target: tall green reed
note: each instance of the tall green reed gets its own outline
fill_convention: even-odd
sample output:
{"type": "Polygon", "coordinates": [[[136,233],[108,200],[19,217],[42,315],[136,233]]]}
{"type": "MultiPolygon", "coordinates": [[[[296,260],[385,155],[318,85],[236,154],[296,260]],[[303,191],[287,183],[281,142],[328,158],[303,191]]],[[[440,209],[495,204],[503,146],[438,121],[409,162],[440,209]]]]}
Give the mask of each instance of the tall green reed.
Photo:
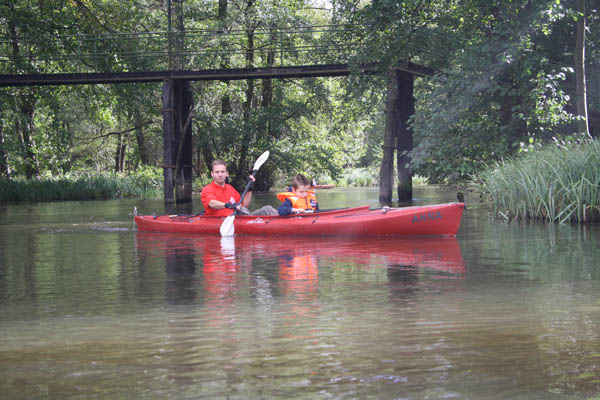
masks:
{"type": "Polygon", "coordinates": [[[148,174],[138,174],[126,176],[115,174],[81,174],[76,176],[47,177],[29,180],[21,179],[4,180],[0,181],[0,202],[7,203],[30,202],[65,201],[96,200],[109,199],[134,198],[138,197],[147,198],[161,197],[162,191],[162,183],[155,176],[148,174]]]}
{"type": "Polygon", "coordinates": [[[529,153],[519,158],[499,163],[478,174],[475,179],[480,192],[489,203],[494,214],[507,219],[537,219],[558,222],[600,222],[600,141],[592,141],[566,147],[550,147],[529,153]]]}

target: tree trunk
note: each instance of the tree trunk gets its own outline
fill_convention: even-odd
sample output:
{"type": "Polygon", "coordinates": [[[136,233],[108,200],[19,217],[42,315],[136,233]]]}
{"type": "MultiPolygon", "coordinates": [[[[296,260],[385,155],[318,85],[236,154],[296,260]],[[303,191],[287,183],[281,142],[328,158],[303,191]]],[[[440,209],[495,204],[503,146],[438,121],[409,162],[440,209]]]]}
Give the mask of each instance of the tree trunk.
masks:
{"type": "Polygon", "coordinates": [[[25,167],[26,178],[29,179],[39,176],[39,166],[35,150],[34,133],[35,126],[34,122],[35,104],[35,100],[33,96],[29,94],[20,96],[19,109],[17,110],[19,123],[17,128],[22,148],[25,167]]]}
{"type": "Polygon", "coordinates": [[[141,163],[144,165],[150,165],[150,153],[147,145],[143,127],[145,125],[142,119],[141,115],[138,110],[136,110],[134,119],[135,126],[135,130],[136,140],[140,157],[141,163]]]}
{"type": "MultiPolygon", "coordinates": [[[[34,132],[34,115],[36,102],[33,89],[25,89],[17,98],[15,111],[17,116],[16,121],[16,133],[19,138],[22,149],[26,178],[30,179],[35,176],[39,176],[39,167],[37,158],[35,153],[34,132]]],[[[9,44],[9,55],[13,64],[13,73],[25,73],[32,72],[31,67],[27,62],[27,57],[21,56],[21,49],[14,17],[17,11],[14,6],[15,2],[10,1],[6,2],[10,14],[7,16],[7,27],[9,44]]]]}
{"type": "Polygon", "coordinates": [[[383,146],[383,155],[380,170],[379,182],[380,180],[379,199],[380,203],[388,205],[392,203],[392,197],[394,178],[394,151],[397,138],[396,134],[398,130],[397,126],[398,122],[397,113],[398,115],[398,77],[395,70],[390,69],[388,72],[388,85],[386,101],[384,110],[386,115],[383,146]]]}
{"type": "Polygon", "coordinates": [[[175,69],[179,69],[181,70],[185,69],[185,54],[184,31],[184,1],[174,1],[172,0],[177,18],[176,25],[176,35],[173,36],[174,53],[173,53],[175,69]]]}
{"type": "Polygon", "coordinates": [[[201,146],[202,159],[203,157],[206,166],[209,171],[213,170],[212,169],[212,164],[215,159],[212,152],[210,150],[208,142],[204,142],[206,143],[201,146]]]}
{"type": "Polygon", "coordinates": [[[576,101],[577,113],[580,118],[578,122],[579,131],[589,137],[590,136],[588,120],[587,99],[587,94],[585,70],[585,40],[586,18],[585,0],[577,0],[577,4],[576,4],[578,15],[576,39],[575,65],[576,79],[576,101]]]}
{"type": "Polygon", "coordinates": [[[397,70],[396,74],[398,82],[398,112],[397,116],[398,120],[395,125],[399,131],[395,135],[397,138],[397,159],[398,185],[397,191],[398,195],[398,201],[402,203],[412,203],[412,169],[410,165],[412,160],[408,153],[413,150],[413,134],[412,129],[409,124],[409,119],[415,113],[414,90],[414,76],[409,73],[397,70]]]}
{"type": "MultiPolygon", "coordinates": [[[[266,109],[272,105],[273,90],[272,79],[262,79],[262,108],[266,109]]],[[[265,68],[273,68],[275,60],[275,55],[272,47],[268,49],[265,68]]],[[[270,35],[270,39],[271,47],[275,45],[276,38],[272,30],[270,35]]]]}
{"type": "MultiPolygon", "coordinates": [[[[263,79],[262,82],[261,104],[262,112],[261,122],[258,130],[259,134],[266,138],[265,142],[273,141],[277,140],[276,135],[273,129],[273,125],[270,112],[273,101],[273,83],[272,79],[263,79]]],[[[265,191],[269,190],[274,180],[273,176],[275,171],[273,164],[267,164],[261,169],[254,186],[257,191],[265,191]]],[[[271,48],[268,49],[265,68],[271,68],[274,66],[275,58],[274,50],[271,48]]],[[[275,36],[271,31],[270,42],[273,45],[277,44],[275,36]]]]}
{"type": "MultiPolygon", "coordinates": [[[[195,145],[196,152],[194,172],[197,175],[204,175],[207,170],[212,171],[212,164],[215,159],[220,158],[218,154],[217,146],[214,145],[214,140],[210,135],[203,133],[202,128],[207,132],[211,131],[212,124],[210,120],[206,121],[206,125],[201,123],[200,124],[196,123],[197,141],[195,145]]],[[[201,98],[204,96],[203,92],[195,94],[201,98]]]]}
{"type": "Polygon", "coordinates": [[[165,80],[163,86],[162,103],[163,125],[163,152],[164,202],[168,205],[174,203],[174,172],[173,174],[175,160],[174,159],[174,131],[175,129],[174,80],[165,80]]]}
{"type": "Polygon", "coordinates": [[[218,19],[222,21],[223,20],[227,17],[228,0],[219,0],[218,3],[218,19]]]}
{"type": "Polygon", "coordinates": [[[118,173],[122,173],[124,170],[124,160],[125,156],[126,144],[124,143],[124,139],[122,134],[118,134],[118,142],[116,151],[115,156],[115,172],[118,173]]]}
{"type": "MultiPolygon", "coordinates": [[[[234,181],[236,185],[241,186],[245,179],[247,174],[246,167],[251,135],[252,133],[250,129],[250,117],[253,103],[254,85],[254,79],[247,79],[246,98],[243,107],[243,115],[246,128],[245,129],[241,142],[240,157],[237,166],[237,172],[234,181]]],[[[254,29],[247,29],[246,67],[251,69],[254,65],[254,29]]]]}
{"type": "MultiPolygon", "coordinates": [[[[223,33],[225,31],[227,15],[228,1],[226,0],[219,0],[218,9],[218,17],[220,28],[219,33],[223,33]]],[[[222,96],[221,101],[221,113],[224,115],[228,114],[232,112],[231,100],[229,94],[227,93],[222,96]]],[[[225,69],[229,68],[229,56],[224,52],[220,56],[221,59],[220,64],[220,68],[225,69]]],[[[224,82],[228,87],[230,81],[226,80],[222,82],[224,82]]]]}
{"type": "Polygon", "coordinates": [[[0,177],[3,176],[10,179],[10,170],[8,160],[8,154],[5,148],[5,139],[3,130],[3,126],[4,125],[0,124],[0,177]]]}
{"type": "Polygon", "coordinates": [[[499,117],[500,129],[509,137],[514,138],[514,141],[523,141],[528,134],[527,127],[527,122],[520,118],[515,118],[515,107],[521,106],[522,101],[522,97],[512,94],[518,92],[518,82],[514,79],[515,71],[511,68],[504,69],[497,77],[498,84],[505,88],[510,88],[510,90],[506,90],[500,95],[499,102],[499,117]]]}
{"type": "MultiPolygon", "coordinates": [[[[261,106],[263,110],[267,110],[271,107],[273,98],[273,88],[272,79],[262,79],[262,96],[261,106]]],[[[275,56],[274,51],[271,47],[267,53],[266,65],[264,66],[267,68],[271,68],[274,66],[275,56]]],[[[268,136],[271,136],[270,127],[270,119],[265,114],[264,123],[261,127],[265,132],[268,136]]],[[[270,41],[273,45],[276,39],[272,31],[270,37],[270,41]]]]}

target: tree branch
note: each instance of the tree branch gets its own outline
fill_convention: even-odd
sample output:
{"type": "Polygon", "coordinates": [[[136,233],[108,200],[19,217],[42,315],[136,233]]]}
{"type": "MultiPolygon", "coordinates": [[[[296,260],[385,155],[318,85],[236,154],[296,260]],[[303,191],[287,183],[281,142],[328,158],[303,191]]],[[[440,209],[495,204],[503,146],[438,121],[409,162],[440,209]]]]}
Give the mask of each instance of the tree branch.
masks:
{"type": "Polygon", "coordinates": [[[153,120],[146,120],[148,121],[143,121],[142,123],[135,125],[131,128],[123,130],[124,131],[118,131],[108,132],[108,133],[93,137],[82,140],[82,143],[89,143],[96,140],[106,138],[115,135],[120,135],[129,134],[137,129],[150,124],[154,122],[153,120]]]}

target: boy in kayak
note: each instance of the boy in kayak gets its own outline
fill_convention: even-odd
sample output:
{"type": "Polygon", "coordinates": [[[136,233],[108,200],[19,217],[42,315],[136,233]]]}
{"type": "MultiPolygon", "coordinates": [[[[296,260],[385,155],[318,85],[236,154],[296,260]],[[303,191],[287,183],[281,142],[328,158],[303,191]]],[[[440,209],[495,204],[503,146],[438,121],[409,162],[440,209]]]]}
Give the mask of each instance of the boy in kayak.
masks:
{"type": "Polygon", "coordinates": [[[293,213],[301,213],[318,211],[319,209],[318,203],[316,197],[315,192],[309,189],[310,185],[308,178],[302,174],[298,174],[293,178],[291,191],[278,193],[276,197],[284,203],[277,210],[280,216],[289,215],[293,213]]]}
{"type": "MultiPolygon", "coordinates": [[[[205,210],[205,215],[228,216],[232,213],[232,210],[237,209],[243,214],[250,214],[246,207],[248,207],[252,198],[252,185],[248,190],[242,204],[240,204],[240,194],[234,187],[226,183],[228,172],[226,163],[221,160],[215,160],[212,165],[211,176],[213,177],[213,181],[202,189],[201,194],[201,200],[205,210]]],[[[252,213],[252,215],[277,215],[277,210],[270,206],[265,206],[252,213]]],[[[249,178],[254,182],[255,180],[254,175],[249,178]]]]}

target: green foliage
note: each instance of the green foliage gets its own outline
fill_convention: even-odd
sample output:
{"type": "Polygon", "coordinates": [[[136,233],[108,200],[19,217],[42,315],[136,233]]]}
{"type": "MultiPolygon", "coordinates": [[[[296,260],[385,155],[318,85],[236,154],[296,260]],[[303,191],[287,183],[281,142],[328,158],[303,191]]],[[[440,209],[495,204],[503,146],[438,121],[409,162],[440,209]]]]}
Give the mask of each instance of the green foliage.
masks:
{"type": "Polygon", "coordinates": [[[377,186],[379,183],[379,171],[375,168],[354,168],[346,171],[340,181],[340,186],[347,186],[366,187],[377,186]]]}
{"type": "MultiPolygon", "coordinates": [[[[368,168],[351,168],[346,170],[337,182],[338,186],[359,187],[371,187],[379,185],[379,168],[373,166],[368,168]]],[[[413,185],[422,185],[428,183],[428,179],[418,175],[414,175],[412,181],[413,185]]],[[[327,183],[328,181],[324,179],[323,183],[327,183]]]]}
{"type": "Polygon", "coordinates": [[[557,142],[558,146],[554,145],[527,153],[520,157],[499,163],[476,175],[476,181],[483,196],[489,203],[494,214],[509,219],[539,219],[556,222],[581,222],[600,221],[600,142],[596,140],[576,143],[557,142]]]}
{"type": "MultiPolygon", "coordinates": [[[[235,111],[244,100],[244,83],[232,83],[225,85],[219,83],[198,85],[202,91],[209,91],[216,87],[220,96],[214,97],[212,101],[204,101],[196,111],[194,122],[195,131],[203,133],[195,138],[199,153],[206,148],[217,158],[222,158],[228,162],[231,177],[240,174],[245,177],[255,157],[267,149],[272,153],[265,169],[275,166],[275,175],[293,176],[300,171],[319,180],[327,177],[335,181],[340,177],[344,168],[358,163],[368,149],[371,163],[376,159],[377,145],[372,141],[368,146],[364,146],[363,135],[371,124],[361,108],[361,103],[344,91],[342,79],[302,79],[291,85],[275,84],[272,106],[257,108],[245,119],[235,111]],[[253,157],[248,157],[246,165],[239,166],[239,158],[244,144],[243,137],[247,137],[253,150],[253,157]],[[220,100],[225,93],[234,106],[233,112],[222,114],[220,100]]],[[[201,163],[199,174],[208,174],[208,169],[201,163]]]]}
{"type": "MultiPolygon", "coordinates": [[[[219,14],[217,2],[190,0],[171,4],[183,6],[185,32],[199,32],[186,38],[186,61],[197,66],[204,62],[219,68],[323,64],[348,59],[355,72],[350,77],[193,83],[195,107],[192,125],[196,187],[209,180],[207,164],[217,157],[228,161],[233,182],[242,185],[255,158],[268,148],[272,153],[269,163],[260,170],[258,188],[266,190],[277,181],[301,172],[320,180],[370,185],[377,181],[385,119],[384,106],[387,67],[408,61],[437,70],[434,78],[416,79],[416,113],[412,120],[415,144],[412,154],[414,172],[433,182],[457,182],[498,161],[552,141],[568,139],[574,123],[573,47],[576,16],[569,2],[551,0],[533,1],[477,0],[466,2],[439,0],[381,0],[369,2],[338,0],[325,3],[332,8],[328,13],[307,0],[289,0],[274,2],[228,2],[227,12],[219,14]],[[352,29],[332,31],[304,28],[332,24],[351,24],[352,29]],[[210,42],[224,53],[191,54],[210,42]],[[381,74],[362,74],[361,67],[378,63],[381,74]],[[306,51],[327,45],[327,51],[306,51]],[[269,35],[272,29],[286,34],[269,35]]],[[[83,170],[106,176],[116,169],[115,155],[122,145],[126,150],[125,170],[130,173],[144,166],[162,166],[161,84],[140,83],[132,84],[0,89],[0,128],[3,136],[0,151],[7,153],[11,177],[29,176],[34,165],[41,176],[62,176],[83,170]]],[[[91,0],[71,2],[19,0],[0,3],[0,73],[133,71],[166,69],[168,59],[158,37],[167,30],[166,3],[147,0],[91,0]],[[79,63],[68,58],[78,53],[79,63]],[[87,57],[96,52],[103,57],[87,57]]],[[[587,56],[593,61],[599,58],[600,27],[598,10],[590,6],[587,56]]],[[[600,92],[589,91],[591,111],[599,112],[600,92]]],[[[590,72],[590,88],[599,88],[598,72],[590,72]]],[[[599,126],[592,124],[592,131],[598,133],[599,126]]]]}
{"type": "Polygon", "coordinates": [[[485,165],[514,154],[521,148],[533,142],[546,143],[561,132],[566,131],[574,120],[566,110],[566,96],[560,88],[558,79],[564,78],[564,74],[546,75],[540,72],[536,77],[522,82],[519,89],[508,92],[496,83],[493,76],[483,73],[478,69],[467,71],[464,67],[459,71],[422,82],[417,89],[418,96],[417,111],[413,119],[416,144],[412,154],[415,171],[430,178],[433,182],[455,182],[466,179],[485,165]]]}
{"type": "Polygon", "coordinates": [[[162,195],[163,185],[163,170],[160,168],[148,166],[140,166],[136,171],[124,177],[124,182],[126,182],[128,190],[125,192],[124,197],[145,197],[150,198],[162,195]]]}
{"type": "Polygon", "coordinates": [[[155,198],[162,195],[162,170],[150,168],[142,168],[135,174],[127,176],[114,174],[80,173],[62,176],[47,177],[27,180],[20,178],[10,180],[6,179],[2,180],[0,186],[0,202],[6,203],[19,202],[73,201],[131,198],[155,198]]]}
{"type": "MultiPolygon", "coordinates": [[[[498,1],[488,2],[480,8],[465,9],[457,24],[467,41],[461,41],[464,47],[455,49],[456,53],[447,58],[453,62],[434,78],[418,85],[417,108],[413,121],[416,145],[412,155],[416,172],[428,176],[435,182],[454,182],[465,179],[485,166],[515,154],[530,143],[547,143],[560,134],[573,130],[575,120],[569,111],[569,87],[564,84],[573,69],[559,67],[565,53],[556,52],[555,44],[544,42],[549,47],[542,47],[539,40],[568,14],[558,12],[556,2],[527,2],[518,6],[507,4],[500,9],[498,1]],[[479,31],[483,27],[467,22],[486,20],[492,31],[479,31]]],[[[561,40],[564,45],[566,37],[561,40]]]]}

